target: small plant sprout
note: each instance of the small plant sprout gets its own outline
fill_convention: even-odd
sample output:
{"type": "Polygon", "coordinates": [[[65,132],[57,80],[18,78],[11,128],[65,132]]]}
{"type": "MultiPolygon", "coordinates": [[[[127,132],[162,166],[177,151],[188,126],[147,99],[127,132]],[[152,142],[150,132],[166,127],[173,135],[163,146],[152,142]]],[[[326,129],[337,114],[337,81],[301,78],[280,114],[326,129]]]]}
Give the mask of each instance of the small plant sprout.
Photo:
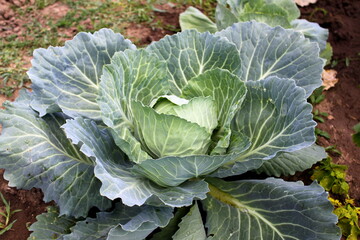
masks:
{"type": "Polygon", "coordinates": [[[353,141],[356,146],[360,147],[360,123],[356,124],[353,128],[353,129],[355,132],[352,136],[353,141]]]}
{"type": "Polygon", "coordinates": [[[0,191],[0,195],[3,205],[4,203],[4,206],[0,208],[0,216],[1,214],[0,221],[0,235],[4,235],[3,234],[11,229],[13,225],[17,220],[10,222],[12,216],[16,213],[21,211],[22,210],[18,209],[11,211],[11,209],[10,202],[7,201],[1,192],[0,191]]]}

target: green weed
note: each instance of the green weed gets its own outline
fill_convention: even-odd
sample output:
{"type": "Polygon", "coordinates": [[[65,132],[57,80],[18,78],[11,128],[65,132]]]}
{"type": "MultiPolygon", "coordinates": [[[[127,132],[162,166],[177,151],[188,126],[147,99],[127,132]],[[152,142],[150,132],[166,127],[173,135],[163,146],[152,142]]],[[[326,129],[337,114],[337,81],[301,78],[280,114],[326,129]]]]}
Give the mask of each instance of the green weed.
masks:
{"type": "MultiPolygon", "coordinates": [[[[333,68],[339,64],[340,63],[344,63],[346,67],[349,67],[351,63],[352,62],[356,61],[360,61],[360,58],[358,57],[344,57],[346,58],[338,59],[333,59],[331,62],[331,67],[333,68]]],[[[358,56],[360,56],[360,53],[358,53],[358,56]]]]}
{"type": "Polygon", "coordinates": [[[38,9],[42,9],[56,2],[58,0],[36,0],[35,3],[36,8],[38,9]]]}
{"type": "MultiPolygon", "coordinates": [[[[312,104],[314,106],[318,105],[320,103],[325,100],[325,95],[323,92],[324,87],[322,86],[316,89],[315,89],[311,96],[308,98],[308,102],[312,104]]],[[[313,119],[318,122],[324,123],[325,121],[324,117],[328,117],[328,113],[324,112],[320,112],[319,110],[315,109],[313,111],[313,119]]],[[[330,134],[318,128],[315,128],[315,133],[317,137],[321,136],[322,137],[326,137],[324,138],[330,139],[330,134]]]]}
{"type": "Polygon", "coordinates": [[[325,99],[325,95],[323,93],[324,87],[322,86],[314,90],[312,94],[309,98],[308,101],[314,106],[320,103],[325,99]]]}
{"type": "Polygon", "coordinates": [[[340,155],[342,154],[340,150],[338,150],[336,145],[332,145],[330,146],[329,146],[325,148],[326,152],[327,152],[334,155],[340,155]]]}
{"type": "Polygon", "coordinates": [[[325,17],[328,13],[327,10],[323,8],[315,8],[311,13],[309,17],[311,20],[312,21],[316,21],[316,17],[315,19],[314,16],[317,12],[321,12],[325,17]]]}
{"type": "Polygon", "coordinates": [[[17,220],[10,222],[11,218],[16,212],[20,212],[22,210],[18,209],[11,211],[11,209],[10,202],[7,202],[2,193],[0,191],[0,197],[4,205],[5,209],[0,211],[0,215],[3,217],[3,221],[1,222],[0,223],[0,235],[4,235],[3,234],[11,229],[13,225],[17,220]]]}
{"type": "Polygon", "coordinates": [[[349,186],[345,179],[347,167],[346,165],[341,165],[332,163],[332,157],[328,157],[319,163],[321,164],[315,168],[311,177],[311,180],[315,180],[319,181],[320,185],[323,186],[326,191],[330,191],[335,194],[339,195],[348,194],[349,186]]]}
{"type": "Polygon", "coordinates": [[[356,207],[353,199],[347,198],[344,201],[340,201],[336,199],[330,198],[329,199],[335,207],[334,213],[338,216],[339,221],[338,222],[338,226],[342,229],[342,233],[346,238],[348,240],[357,240],[360,234],[360,227],[358,223],[359,221],[360,207],[356,207]]]}
{"type": "Polygon", "coordinates": [[[315,133],[317,137],[319,136],[323,137],[327,139],[330,139],[331,137],[329,133],[325,131],[318,128],[315,128],[315,133]]]}
{"type": "Polygon", "coordinates": [[[360,123],[356,124],[353,128],[353,129],[355,132],[352,136],[353,142],[354,142],[356,146],[360,147],[360,123]]]}
{"type": "Polygon", "coordinates": [[[329,114],[325,112],[321,112],[317,109],[316,108],[313,112],[313,119],[318,122],[324,123],[325,121],[326,120],[322,117],[328,117],[329,115],[329,114]]]}
{"type": "Polygon", "coordinates": [[[346,175],[347,166],[332,163],[332,159],[328,157],[321,162],[313,171],[311,178],[313,180],[317,180],[321,186],[325,188],[325,190],[331,192],[332,194],[336,194],[337,198],[329,197],[329,199],[335,208],[333,212],[337,215],[339,220],[337,225],[342,229],[342,233],[346,238],[348,240],[357,240],[360,233],[360,228],[358,223],[359,219],[358,217],[360,213],[360,207],[355,207],[355,201],[349,197],[349,186],[345,179],[346,175]]]}

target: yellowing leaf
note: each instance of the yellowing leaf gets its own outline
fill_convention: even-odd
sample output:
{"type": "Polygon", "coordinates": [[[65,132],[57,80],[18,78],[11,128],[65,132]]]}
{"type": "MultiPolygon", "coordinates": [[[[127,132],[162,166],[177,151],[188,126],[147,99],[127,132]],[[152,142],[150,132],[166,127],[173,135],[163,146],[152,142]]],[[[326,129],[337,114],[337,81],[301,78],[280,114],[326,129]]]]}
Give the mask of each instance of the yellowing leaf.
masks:
{"type": "Polygon", "coordinates": [[[345,199],[345,202],[351,204],[351,205],[355,205],[354,199],[345,199]]]}
{"type": "Polygon", "coordinates": [[[336,207],[341,207],[342,205],[342,203],[337,199],[333,199],[335,198],[328,197],[329,200],[332,204],[333,205],[336,207]]]}
{"type": "Polygon", "coordinates": [[[324,86],[324,90],[326,90],[331,89],[329,88],[336,86],[334,85],[338,82],[338,78],[336,78],[337,72],[337,71],[336,71],[332,69],[328,70],[324,70],[322,74],[322,78],[323,82],[322,86],[324,86]]]}

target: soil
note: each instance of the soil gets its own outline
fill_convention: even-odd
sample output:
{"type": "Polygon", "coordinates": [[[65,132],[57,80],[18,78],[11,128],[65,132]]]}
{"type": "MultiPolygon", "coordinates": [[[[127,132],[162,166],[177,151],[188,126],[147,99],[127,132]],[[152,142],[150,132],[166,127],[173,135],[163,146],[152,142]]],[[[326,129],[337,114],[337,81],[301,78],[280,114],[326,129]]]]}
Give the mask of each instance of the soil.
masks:
{"type": "Polygon", "coordinates": [[[126,29],[126,35],[130,40],[134,41],[138,41],[137,45],[144,46],[149,44],[153,41],[157,41],[164,37],[165,35],[169,35],[174,34],[174,30],[180,30],[179,19],[179,14],[187,9],[185,6],[181,6],[169,3],[161,5],[155,5],[154,7],[160,11],[155,12],[156,17],[152,22],[161,22],[161,25],[171,29],[151,27],[149,26],[145,26],[142,24],[136,24],[134,23],[129,25],[126,29]]]}
{"type": "Polygon", "coordinates": [[[342,152],[341,156],[334,156],[333,159],[335,163],[348,165],[347,180],[350,185],[350,196],[356,200],[358,205],[360,205],[360,148],[355,146],[352,140],[353,126],[360,121],[360,77],[360,70],[359,66],[360,62],[360,30],[359,26],[360,20],[360,1],[354,0],[318,0],[317,4],[302,8],[302,17],[314,22],[318,23],[323,27],[330,30],[329,41],[333,48],[333,59],[339,62],[334,68],[338,73],[337,77],[339,80],[335,87],[325,91],[326,99],[316,107],[323,112],[327,112],[329,116],[325,123],[321,123],[317,126],[331,135],[330,140],[321,137],[318,142],[323,146],[335,145],[342,152]],[[350,59],[347,67],[345,58],[350,59]]]}
{"type": "MultiPolygon", "coordinates": [[[[326,92],[326,99],[317,108],[330,114],[325,123],[319,124],[319,128],[326,131],[331,135],[331,139],[320,138],[318,143],[324,146],[335,145],[342,152],[341,156],[333,157],[336,163],[349,165],[348,180],[350,184],[350,195],[360,205],[360,163],[360,149],[353,144],[351,137],[353,133],[352,127],[360,121],[360,110],[359,106],[360,94],[360,70],[359,66],[360,50],[360,29],[358,25],[360,21],[360,1],[354,0],[320,0],[315,4],[301,8],[302,17],[318,23],[323,27],[328,28],[330,32],[329,40],[333,48],[334,54],[333,58],[339,61],[334,68],[338,73],[339,82],[335,86],[326,92]]],[[[17,221],[11,230],[0,236],[0,240],[20,240],[27,239],[30,233],[26,228],[35,221],[35,216],[45,211],[48,205],[42,201],[43,196],[40,190],[34,189],[28,191],[15,189],[8,186],[6,182],[2,177],[4,171],[0,170],[0,191],[11,204],[12,209],[21,209],[22,211],[14,214],[12,219],[17,221]]],[[[155,6],[166,12],[156,12],[156,17],[154,21],[161,21],[163,26],[172,26],[167,29],[155,28],[148,25],[130,24],[126,31],[125,35],[131,39],[136,39],[142,46],[158,40],[167,34],[173,34],[175,29],[179,29],[178,14],[185,10],[185,6],[178,6],[169,4],[155,6]]],[[[24,19],[17,18],[16,13],[10,9],[11,5],[21,7],[27,4],[34,4],[35,1],[15,0],[0,0],[0,37],[8,36],[23,31],[24,19]]],[[[56,3],[44,9],[35,16],[41,22],[52,12],[51,17],[59,18],[68,12],[68,7],[61,3],[56,3]]],[[[70,28],[67,33],[71,38],[77,32],[70,28]]],[[[0,106],[6,97],[0,95],[0,106]]],[[[84,24],[92,24],[86,20],[84,24]]],[[[9,100],[14,100],[15,95],[9,100]]]]}
{"type": "MultiPolygon", "coordinates": [[[[55,20],[59,19],[65,16],[70,9],[67,5],[59,2],[53,4],[39,11],[33,11],[23,16],[21,16],[12,9],[17,8],[22,8],[23,10],[30,6],[35,4],[35,0],[32,0],[29,4],[28,1],[8,0],[0,0],[0,37],[5,37],[17,34],[20,38],[26,31],[26,26],[23,26],[31,19],[36,19],[42,26],[46,26],[46,21],[50,19],[55,20]]],[[[73,35],[72,30],[71,30],[66,33],[70,37],[73,35]]]]}
{"type": "Polygon", "coordinates": [[[12,211],[19,209],[21,211],[14,214],[11,218],[10,222],[16,220],[11,230],[0,236],[0,240],[18,240],[27,239],[30,233],[27,228],[34,222],[36,221],[36,216],[46,211],[46,207],[50,204],[46,204],[42,201],[43,197],[43,194],[40,189],[22,190],[17,190],[19,189],[9,187],[7,183],[3,178],[3,170],[0,170],[0,191],[4,197],[10,205],[12,211]]]}

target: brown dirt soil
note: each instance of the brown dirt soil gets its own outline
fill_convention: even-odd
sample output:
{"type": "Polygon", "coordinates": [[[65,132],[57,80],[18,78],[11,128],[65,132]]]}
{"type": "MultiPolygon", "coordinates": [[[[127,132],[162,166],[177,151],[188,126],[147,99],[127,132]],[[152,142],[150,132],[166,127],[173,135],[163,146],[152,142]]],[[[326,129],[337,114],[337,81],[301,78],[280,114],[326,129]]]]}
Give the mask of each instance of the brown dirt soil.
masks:
{"type": "Polygon", "coordinates": [[[317,4],[302,8],[302,17],[314,22],[318,23],[323,27],[328,28],[330,33],[329,39],[334,51],[333,58],[339,62],[334,68],[338,73],[337,77],[339,80],[335,87],[325,92],[326,98],[322,103],[317,106],[320,111],[330,113],[329,119],[324,123],[319,124],[320,129],[326,131],[330,134],[331,139],[320,138],[319,143],[323,146],[336,145],[338,149],[342,152],[342,156],[334,157],[334,162],[340,164],[344,164],[348,166],[347,176],[350,186],[350,197],[354,198],[360,206],[360,148],[355,146],[352,140],[353,126],[360,121],[360,70],[359,66],[360,62],[360,1],[354,0],[318,0],[317,4]],[[345,58],[350,59],[348,67],[346,65],[345,58]],[[322,9],[326,10],[327,14],[322,11],[322,9]]]}
{"type": "MultiPolygon", "coordinates": [[[[33,11],[23,16],[19,16],[13,9],[16,8],[25,10],[28,7],[35,4],[34,0],[30,2],[23,0],[24,1],[14,0],[0,0],[0,37],[6,37],[17,33],[21,41],[22,35],[26,33],[26,28],[25,24],[29,22],[30,19],[35,19],[44,27],[48,29],[49,28],[46,23],[49,19],[57,20],[65,16],[70,9],[67,5],[59,2],[50,5],[39,11],[33,11]]],[[[73,29],[66,29],[62,28],[59,32],[63,33],[71,38],[74,34],[73,29]]]]}
{"type": "MultiPolygon", "coordinates": [[[[353,59],[348,67],[341,60],[335,68],[338,72],[339,83],[333,88],[326,92],[326,100],[319,105],[319,109],[329,113],[332,117],[323,124],[318,125],[321,129],[329,132],[332,137],[329,141],[321,138],[319,142],[324,146],[335,145],[342,151],[343,155],[334,159],[338,163],[349,165],[348,176],[351,187],[351,196],[359,202],[360,196],[360,173],[360,159],[360,148],[356,148],[351,139],[352,128],[360,119],[360,110],[359,106],[360,92],[359,86],[360,82],[357,78],[360,74],[359,63],[360,41],[360,28],[358,27],[360,14],[360,2],[355,0],[318,0],[317,4],[302,8],[302,17],[319,23],[330,30],[330,41],[334,50],[334,59],[343,60],[347,57],[353,59]],[[322,8],[328,11],[326,15],[315,9],[322,8]]],[[[27,191],[8,187],[7,182],[2,177],[4,171],[0,170],[0,190],[11,203],[12,209],[22,209],[22,211],[15,214],[12,220],[18,219],[12,230],[0,236],[0,240],[26,240],[30,233],[25,227],[35,221],[35,216],[45,211],[46,205],[42,200],[43,195],[40,190],[34,189],[27,191]]],[[[163,22],[162,26],[173,26],[165,30],[158,28],[134,24],[130,24],[125,33],[131,39],[137,39],[143,46],[153,41],[158,40],[167,34],[172,34],[174,29],[179,29],[178,18],[179,13],[183,11],[185,7],[167,4],[156,7],[167,12],[156,12],[156,21],[163,22]]],[[[0,0],[0,37],[8,36],[15,33],[20,34],[23,30],[22,25],[26,23],[26,19],[19,19],[9,7],[12,4],[22,8],[29,1],[21,0],[0,0]]],[[[49,10],[45,8],[39,15],[27,17],[36,17],[40,22],[44,22],[48,15],[49,10]]],[[[50,17],[61,17],[66,11],[66,6],[58,5],[60,11],[50,17]]],[[[69,37],[75,35],[74,29],[70,29],[68,33],[69,37]]],[[[0,106],[5,97],[0,96],[0,106]]],[[[49,9],[54,8],[52,4],[49,9]]],[[[29,4],[34,4],[33,0],[29,4]]]]}
{"type": "Polygon", "coordinates": [[[161,28],[146,26],[139,24],[132,23],[126,28],[126,32],[125,34],[129,39],[133,41],[137,41],[139,45],[147,45],[154,41],[158,41],[166,35],[170,35],[174,33],[174,29],[180,29],[179,22],[179,14],[187,9],[185,6],[181,6],[169,3],[161,5],[155,5],[154,7],[160,10],[160,11],[155,12],[155,19],[152,21],[153,23],[160,22],[162,26],[168,27],[166,28],[161,28]]]}
{"type": "MultiPolygon", "coordinates": [[[[17,190],[19,189],[9,187],[6,180],[4,180],[2,176],[4,171],[0,169],[0,191],[4,196],[10,205],[12,210],[20,209],[21,211],[14,214],[10,221],[11,222],[17,219],[11,230],[0,236],[0,240],[18,240],[27,239],[30,233],[27,228],[31,223],[35,222],[36,216],[46,211],[46,207],[50,204],[46,204],[42,201],[43,197],[41,190],[34,188],[30,190],[17,190]]],[[[1,201],[0,206],[3,206],[1,201]]]]}

